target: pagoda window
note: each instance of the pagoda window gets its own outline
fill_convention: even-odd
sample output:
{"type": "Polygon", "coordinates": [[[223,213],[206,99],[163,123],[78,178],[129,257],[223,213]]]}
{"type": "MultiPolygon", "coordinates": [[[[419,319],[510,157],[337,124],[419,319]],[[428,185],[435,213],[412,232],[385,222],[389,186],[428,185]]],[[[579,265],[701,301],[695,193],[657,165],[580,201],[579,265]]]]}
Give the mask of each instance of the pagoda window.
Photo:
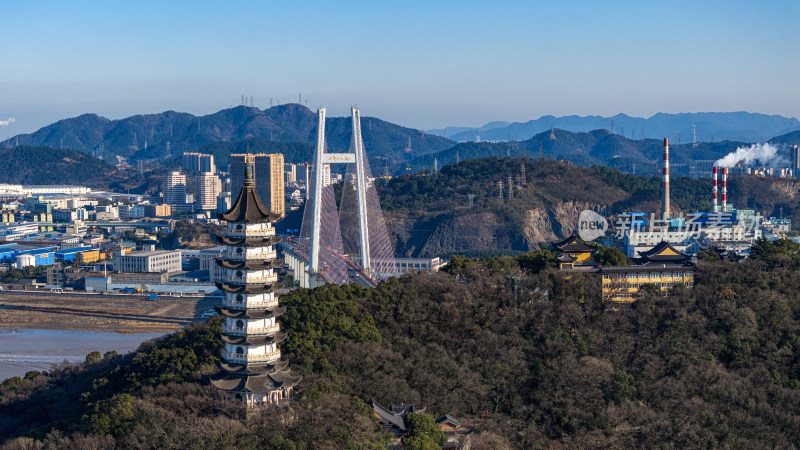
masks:
{"type": "Polygon", "coordinates": [[[236,349],[236,353],[240,355],[244,354],[244,350],[243,347],[239,346],[236,349]]]}
{"type": "Polygon", "coordinates": [[[236,252],[237,255],[242,255],[243,253],[243,249],[241,247],[237,247],[236,252]]]}
{"type": "Polygon", "coordinates": [[[244,323],[241,319],[237,320],[235,324],[236,328],[241,329],[245,328],[244,327],[244,323]]]}
{"type": "Polygon", "coordinates": [[[241,294],[237,294],[236,297],[236,301],[240,303],[242,303],[244,298],[241,294]]]}
{"type": "Polygon", "coordinates": [[[243,272],[241,271],[237,271],[236,273],[236,277],[238,278],[242,278],[243,274],[243,272]]]}
{"type": "Polygon", "coordinates": [[[236,231],[241,231],[243,230],[243,226],[241,224],[237,224],[235,228],[236,231]]]}

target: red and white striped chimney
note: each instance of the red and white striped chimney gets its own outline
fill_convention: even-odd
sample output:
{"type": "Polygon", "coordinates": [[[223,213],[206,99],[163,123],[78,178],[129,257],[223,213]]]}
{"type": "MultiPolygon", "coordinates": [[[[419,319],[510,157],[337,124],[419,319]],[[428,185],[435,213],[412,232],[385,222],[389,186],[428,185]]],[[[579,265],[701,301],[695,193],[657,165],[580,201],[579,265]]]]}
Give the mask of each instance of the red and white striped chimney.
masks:
{"type": "Polygon", "coordinates": [[[722,171],[722,202],[721,204],[723,213],[726,212],[727,196],[727,182],[728,168],[723,166],[722,171]]]}
{"type": "Polygon", "coordinates": [[[670,202],[669,179],[669,145],[668,138],[664,138],[663,172],[662,191],[663,191],[662,218],[664,220],[668,219],[670,214],[670,202]]]}
{"type": "Polygon", "coordinates": [[[712,192],[713,206],[712,211],[716,213],[718,210],[718,167],[714,165],[713,170],[713,185],[712,192]]]}

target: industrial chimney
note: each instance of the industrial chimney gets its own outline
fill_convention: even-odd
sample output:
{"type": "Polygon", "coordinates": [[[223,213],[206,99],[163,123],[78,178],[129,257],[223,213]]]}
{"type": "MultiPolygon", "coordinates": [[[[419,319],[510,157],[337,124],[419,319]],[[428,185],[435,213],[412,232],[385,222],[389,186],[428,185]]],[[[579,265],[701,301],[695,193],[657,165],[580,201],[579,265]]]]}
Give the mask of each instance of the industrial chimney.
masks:
{"type": "Polygon", "coordinates": [[[662,185],[663,195],[663,204],[662,219],[665,220],[669,219],[670,213],[670,202],[669,179],[669,145],[668,138],[664,138],[663,174],[663,181],[662,185]]]}
{"type": "Polygon", "coordinates": [[[713,170],[713,185],[712,192],[713,206],[712,210],[714,213],[718,212],[718,167],[714,165],[713,170]]]}
{"type": "Polygon", "coordinates": [[[727,196],[727,182],[728,168],[723,166],[722,171],[722,201],[721,205],[722,209],[721,212],[726,212],[727,196]]]}

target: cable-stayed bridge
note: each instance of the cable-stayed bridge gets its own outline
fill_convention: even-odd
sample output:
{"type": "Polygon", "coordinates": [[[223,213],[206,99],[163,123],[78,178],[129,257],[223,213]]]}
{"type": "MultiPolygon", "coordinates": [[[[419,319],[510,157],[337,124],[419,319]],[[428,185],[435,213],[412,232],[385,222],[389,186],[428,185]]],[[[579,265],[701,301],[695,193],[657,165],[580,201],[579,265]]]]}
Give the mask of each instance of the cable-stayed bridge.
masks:
{"type": "Polygon", "coordinates": [[[372,287],[380,281],[397,274],[392,243],[389,237],[381,210],[377,193],[361,135],[360,112],[356,107],[352,107],[352,137],[349,151],[344,153],[328,153],[325,135],[325,108],[318,108],[318,127],[317,144],[312,173],[307,187],[311,193],[306,204],[299,238],[287,240],[283,246],[288,262],[304,287],[311,287],[325,283],[345,284],[354,281],[372,287]],[[335,186],[332,182],[332,173],[344,173],[343,183],[335,186]],[[344,170],[331,170],[343,166],[344,170]]]}

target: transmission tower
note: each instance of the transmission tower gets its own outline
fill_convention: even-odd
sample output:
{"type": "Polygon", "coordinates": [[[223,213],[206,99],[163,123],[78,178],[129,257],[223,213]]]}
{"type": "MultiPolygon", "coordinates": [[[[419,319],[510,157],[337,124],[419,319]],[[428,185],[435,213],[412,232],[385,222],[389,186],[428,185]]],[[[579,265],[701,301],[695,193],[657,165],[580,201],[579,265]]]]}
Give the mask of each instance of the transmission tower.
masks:
{"type": "Polygon", "coordinates": [[[520,177],[521,180],[520,183],[523,186],[527,184],[525,163],[521,164],[520,177]]]}
{"type": "Polygon", "coordinates": [[[434,173],[438,172],[438,160],[435,156],[434,161],[434,170],[433,168],[434,173]]]}
{"type": "Polygon", "coordinates": [[[692,126],[692,138],[693,140],[692,147],[695,148],[699,145],[698,144],[696,136],[696,126],[694,123],[692,126]]]}
{"type": "Polygon", "coordinates": [[[473,207],[473,202],[475,195],[473,194],[468,194],[468,207],[470,211],[473,207]]]}
{"type": "Polygon", "coordinates": [[[503,183],[502,181],[498,181],[496,184],[498,189],[498,199],[502,202],[504,198],[503,195],[503,183]]]}
{"type": "Polygon", "coordinates": [[[460,151],[456,150],[455,157],[455,164],[459,164],[460,162],[460,157],[459,152],[460,151]]]}
{"type": "Polygon", "coordinates": [[[511,175],[510,174],[507,178],[508,194],[508,200],[511,200],[513,197],[513,180],[511,175]]]}
{"type": "Polygon", "coordinates": [[[543,158],[543,152],[542,148],[543,144],[542,145],[542,140],[540,137],[539,146],[539,160],[542,160],[543,158]]]}
{"type": "Polygon", "coordinates": [[[556,136],[554,132],[554,126],[551,125],[551,127],[550,140],[555,140],[556,138],[556,136]]]}

